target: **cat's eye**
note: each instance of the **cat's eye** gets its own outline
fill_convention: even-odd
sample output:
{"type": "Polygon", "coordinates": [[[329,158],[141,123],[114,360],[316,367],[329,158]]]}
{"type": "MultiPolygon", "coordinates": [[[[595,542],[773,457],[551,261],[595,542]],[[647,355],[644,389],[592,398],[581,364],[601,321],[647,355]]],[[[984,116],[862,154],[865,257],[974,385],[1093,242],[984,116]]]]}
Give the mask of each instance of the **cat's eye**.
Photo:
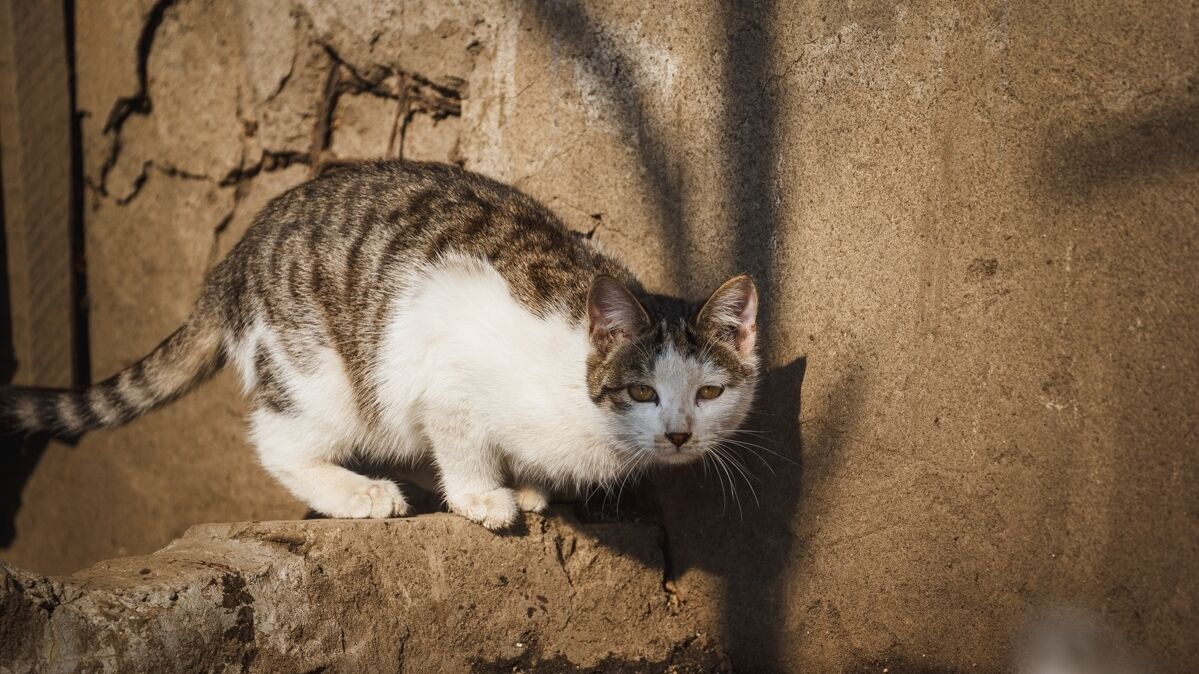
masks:
{"type": "Polygon", "coordinates": [[[711,400],[717,398],[723,393],[724,389],[722,386],[707,385],[700,387],[697,391],[697,398],[703,400],[711,400]]]}
{"type": "Polygon", "coordinates": [[[628,393],[632,399],[638,402],[651,402],[657,400],[657,395],[653,388],[642,384],[630,384],[627,389],[628,393]]]}

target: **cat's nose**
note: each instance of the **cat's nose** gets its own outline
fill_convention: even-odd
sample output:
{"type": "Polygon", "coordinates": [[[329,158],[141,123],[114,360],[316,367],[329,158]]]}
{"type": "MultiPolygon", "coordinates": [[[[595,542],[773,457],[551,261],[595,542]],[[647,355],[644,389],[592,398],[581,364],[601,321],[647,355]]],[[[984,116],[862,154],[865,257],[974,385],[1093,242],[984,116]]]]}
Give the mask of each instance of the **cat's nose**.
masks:
{"type": "Polygon", "coordinates": [[[691,434],[686,432],[669,432],[664,435],[677,447],[681,447],[691,436],[691,434]]]}

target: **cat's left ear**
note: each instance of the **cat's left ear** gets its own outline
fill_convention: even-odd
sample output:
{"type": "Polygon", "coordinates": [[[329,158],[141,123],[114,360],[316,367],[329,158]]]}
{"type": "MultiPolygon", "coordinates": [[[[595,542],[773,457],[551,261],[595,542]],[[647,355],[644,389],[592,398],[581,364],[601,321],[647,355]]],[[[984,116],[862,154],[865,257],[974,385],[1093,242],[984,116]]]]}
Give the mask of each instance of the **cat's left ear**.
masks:
{"type": "Polygon", "coordinates": [[[748,275],[740,275],[728,280],[715,291],[700,310],[697,316],[697,325],[702,329],[708,331],[734,348],[743,356],[749,356],[754,350],[756,339],[756,318],[758,306],[758,294],[754,283],[748,275]]]}
{"type": "Polygon", "coordinates": [[[590,338],[593,346],[601,353],[606,353],[621,341],[630,339],[650,323],[649,317],[642,305],[622,283],[611,276],[601,275],[594,279],[588,293],[587,304],[590,338]]]}

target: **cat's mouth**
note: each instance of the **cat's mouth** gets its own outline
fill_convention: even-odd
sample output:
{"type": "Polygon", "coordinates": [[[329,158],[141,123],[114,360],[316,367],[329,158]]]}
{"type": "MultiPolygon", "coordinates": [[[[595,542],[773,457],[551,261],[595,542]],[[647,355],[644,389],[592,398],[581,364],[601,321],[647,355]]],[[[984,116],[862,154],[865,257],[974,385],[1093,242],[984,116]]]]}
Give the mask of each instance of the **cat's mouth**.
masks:
{"type": "Polygon", "coordinates": [[[683,448],[670,447],[669,449],[665,448],[656,448],[654,451],[654,456],[657,462],[664,465],[680,465],[692,462],[698,460],[704,452],[694,447],[681,447],[683,448]]]}

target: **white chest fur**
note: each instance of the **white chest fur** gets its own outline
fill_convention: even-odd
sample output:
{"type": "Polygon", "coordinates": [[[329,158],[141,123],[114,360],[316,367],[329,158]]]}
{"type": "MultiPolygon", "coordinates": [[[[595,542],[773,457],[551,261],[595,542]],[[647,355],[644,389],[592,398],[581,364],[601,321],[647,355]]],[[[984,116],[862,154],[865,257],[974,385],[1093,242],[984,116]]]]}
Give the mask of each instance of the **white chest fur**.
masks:
{"type": "Polygon", "coordinates": [[[585,362],[590,349],[585,326],[573,324],[561,314],[538,317],[513,298],[503,277],[486,262],[466,257],[450,257],[415,274],[409,289],[398,299],[374,371],[376,390],[387,418],[401,424],[451,420],[484,451],[499,451],[512,469],[557,483],[611,480],[619,466],[604,417],[587,395],[585,362]]]}

